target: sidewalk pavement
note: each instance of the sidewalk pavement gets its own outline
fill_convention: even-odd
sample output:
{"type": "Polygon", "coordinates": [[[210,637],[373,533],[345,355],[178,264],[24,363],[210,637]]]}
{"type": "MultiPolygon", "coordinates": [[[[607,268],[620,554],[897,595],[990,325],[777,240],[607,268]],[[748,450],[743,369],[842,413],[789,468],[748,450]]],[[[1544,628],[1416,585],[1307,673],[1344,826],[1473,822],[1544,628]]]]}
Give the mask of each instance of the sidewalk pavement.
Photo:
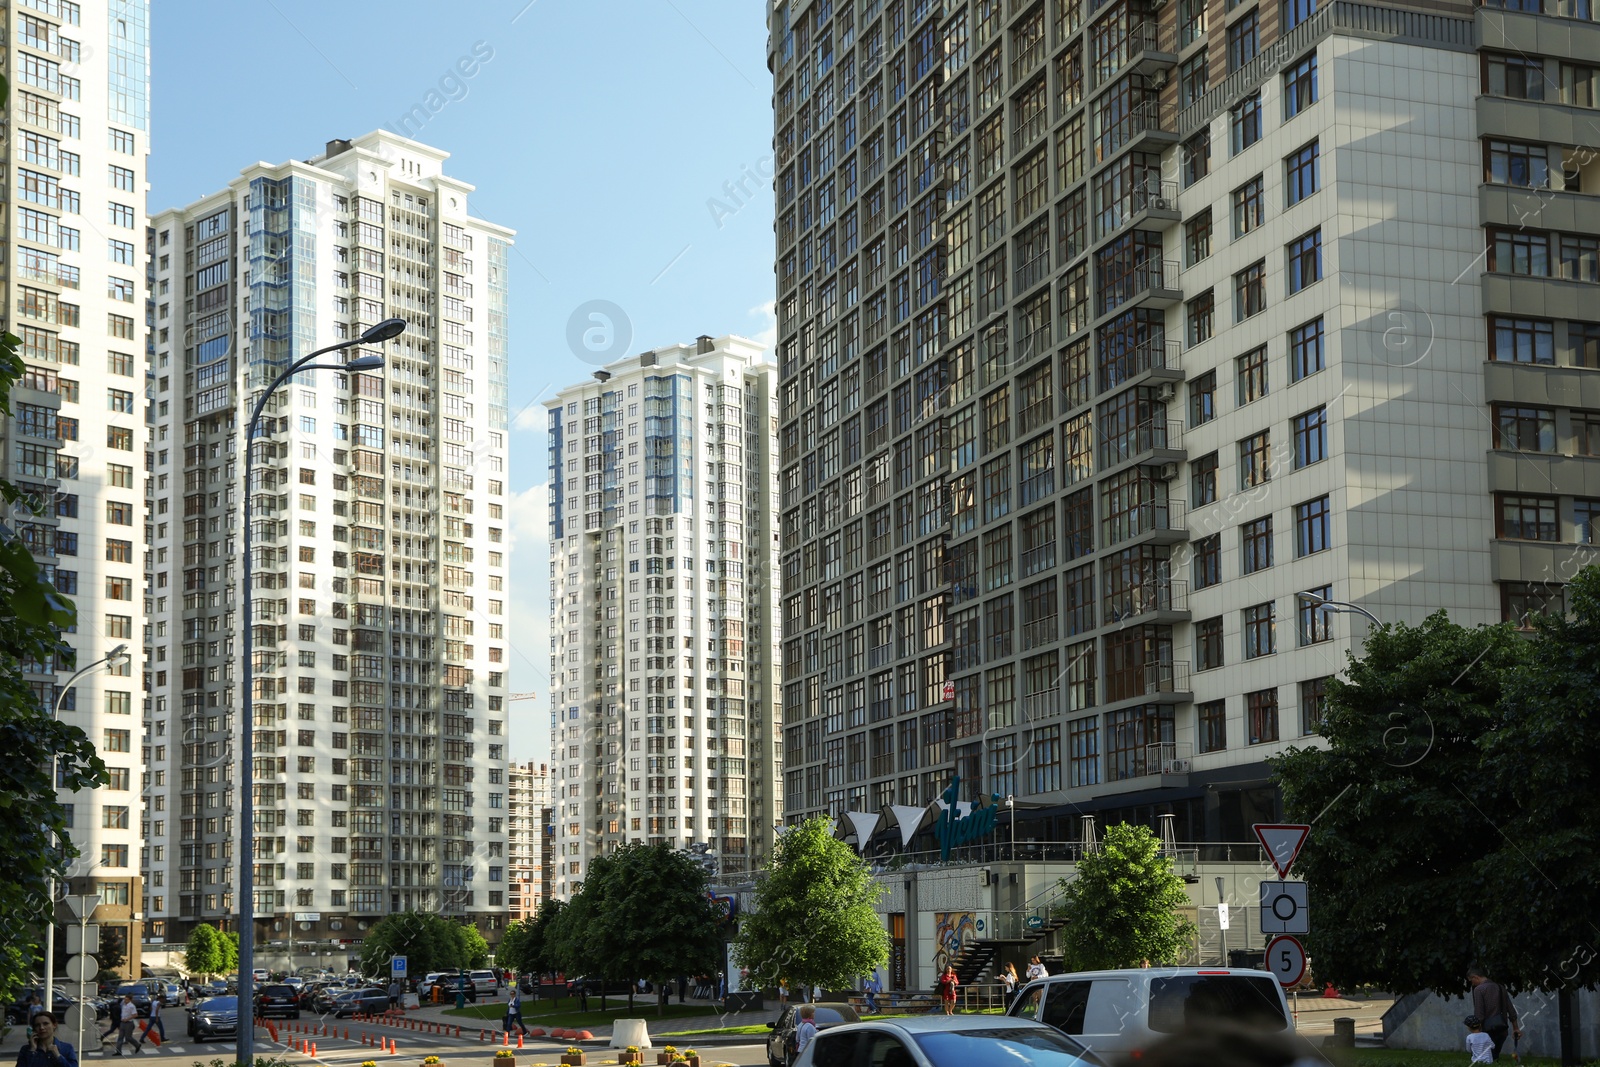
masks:
{"type": "MultiPolygon", "coordinates": [[[[775,1006],[762,1010],[731,1013],[718,1013],[715,1001],[689,999],[686,1003],[707,1009],[704,1015],[657,1018],[655,1012],[657,1001],[653,994],[635,997],[635,1011],[628,1018],[644,1019],[653,1043],[662,1044],[656,1039],[661,1034],[739,1026],[761,1025],[779,1018],[780,1009],[775,1006]]],[[[425,1004],[420,1008],[406,1011],[406,1016],[461,1027],[464,1036],[469,1030],[486,1029],[499,1032],[501,1017],[478,1020],[446,1013],[446,1005],[425,1004]]],[[[744,1035],[710,1035],[692,1040],[685,1038],[674,1043],[714,1045],[760,1043],[763,1034],[744,1035]]],[[[591,1031],[596,1042],[610,1041],[612,1022],[597,1022],[579,1028],[591,1031]]],[[[531,1029],[541,1024],[529,1014],[540,1005],[555,1003],[524,998],[523,1011],[526,1025],[531,1029]]],[[[576,1012],[578,1003],[575,998],[563,997],[560,1010],[576,1012]]],[[[607,1005],[626,1004],[626,998],[607,997],[607,1005]]],[[[589,997],[590,1008],[598,1008],[599,997],[589,997]]],[[[497,1003],[491,999],[481,999],[479,1005],[497,1003]]],[[[506,1001],[501,997],[497,1002],[502,1009],[506,1001]]],[[[675,999],[669,1002],[677,1007],[675,999]]]]}

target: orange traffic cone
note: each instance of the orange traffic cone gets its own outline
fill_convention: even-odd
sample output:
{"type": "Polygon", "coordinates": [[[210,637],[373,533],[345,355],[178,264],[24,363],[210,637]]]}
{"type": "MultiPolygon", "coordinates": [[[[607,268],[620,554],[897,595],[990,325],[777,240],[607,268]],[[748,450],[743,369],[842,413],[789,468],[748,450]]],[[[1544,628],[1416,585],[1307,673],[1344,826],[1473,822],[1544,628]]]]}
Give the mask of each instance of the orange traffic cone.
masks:
{"type": "Polygon", "coordinates": [[[517,1039],[517,1047],[520,1051],[524,1046],[524,1036],[519,1032],[517,1039]]]}

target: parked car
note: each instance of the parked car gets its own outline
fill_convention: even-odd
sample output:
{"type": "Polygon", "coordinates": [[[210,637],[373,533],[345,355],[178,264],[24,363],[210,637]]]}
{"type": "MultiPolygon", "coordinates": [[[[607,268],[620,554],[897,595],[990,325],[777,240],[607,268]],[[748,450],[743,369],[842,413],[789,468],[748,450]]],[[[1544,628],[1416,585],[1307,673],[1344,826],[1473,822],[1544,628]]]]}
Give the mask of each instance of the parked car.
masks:
{"type": "Polygon", "coordinates": [[[1197,1020],[1232,1023],[1254,1029],[1279,1032],[1293,1029],[1284,991],[1270,972],[1222,968],[1174,968],[1170,967],[1071,973],[1046,977],[1025,985],[1008,1010],[1008,1016],[1041,1022],[1056,1027],[1102,1058],[1137,1057],[1165,1036],[1181,1031],[1197,1020]]]}
{"type": "Polygon", "coordinates": [[[189,1009],[187,1031],[189,1039],[203,1041],[236,1037],[238,1022],[238,998],[233,996],[207,998],[189,1009]]]}
{"type": "Polygon", "coordinates": [[[467,1002],[475,1004],[478,1000],[477,984],[473,980],[470,974],[465,972],[441,974],[438,981],[441,986],[441,1000],[447,999],[453,1001],[458,991],[464,991],[467,1002]]]}
{"type": "MultiPolygon", "coordinates": [[[[32,997],[38,995],[43,1004],[43,987],[36,986],[19,991],[17,999],[5,1008],[5,1020],[8,1025],[24,1025],[27,1021],[28,1008],[32,997]]],[[[54,992],[51,1013],[58,1023],[63,1022],[67,1011],[75,1004],[75,999],[66,995],[58,985],[54,992]]]]}
{"type": "Polygon", "coordinates": [[[297,1019],[300,1015],[300,996],[295,988],[285,983],[269,983],[258,987],[255,995],[256,1015],[263,1017],[277,1016],[297,1019]]]}
{"type": "Polygon", "coordinates": [[[470,978],[476,991],[479,995],[491,997],[498,995],[501,983],[496,973],[491,970],[483,969],[470,971],[470,978]]]}
{"type": "MultiPolygon", "coordinates": [[[[768,1024],[770,1031],[766,1043],[768,1060],[772,1067],[787,1067],[791,1062],[787,1054],[788,1040],[799,1024],[798,1006],[787,1006],[777,1020],[768,1024]]],[[[815,1023],[819,1032],[830,1028],[860,1022],[859,1016],[849,1004],[835,1003],[815,1004],[815,1023]]]]}
{"type": "MultiPolygon", "coordinates": [[[[444,972],[428,972],[417,982],[416,991],[420,999],[426,999],[431,993],[433,987],[444,976],[444,972]]],[[[440,994],[443,995],[443,989],[440,994]]]]}
{"type": "Polygon", "coordinates": [[[337,996],[333,1001],[332,1013],[336,1018],[358,1014],[377,1013],[387,1010],[392,1002],[386,990],[375,987],[366,987],[348,991],[337,996]]]}
{"type": "Polygon", "coordinates": [[[621,979],[603,979],[597,976],[579,976],[568,981],[567,986],[569,995],[576,996],[584,995],[591,996],[617,996],[626,997],[631,989],[636,996],[640,994],[637,984],[621,979]]]}
{"type": "Polygon", "coordinates": [[[941,1014],[835,1026],[820,1032],[797,1057],[794,1067],[870,1064],[892,1067],[1097,1067],[1102,1063],[1078,1042],[1045,1025],[1007,1017],[941,1014]]]}

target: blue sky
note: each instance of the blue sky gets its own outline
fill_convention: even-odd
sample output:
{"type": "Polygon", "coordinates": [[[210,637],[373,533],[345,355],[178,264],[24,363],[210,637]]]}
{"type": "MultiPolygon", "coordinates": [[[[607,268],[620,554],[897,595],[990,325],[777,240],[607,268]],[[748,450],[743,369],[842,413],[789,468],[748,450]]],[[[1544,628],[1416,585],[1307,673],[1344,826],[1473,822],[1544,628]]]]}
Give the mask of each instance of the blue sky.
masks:
{"type": "Polygon", "coordinates": [[[544,760],[548,744],[548,576],[543,485],[547,481],[541,398],[588,375],[599,359],[581,359],[568,344],[569,322],[589,301],[607,301],[623,312],[615,334],[632,338],[614,358],[704,334],[737,333],[772,340],[772,211],[771,185],[751,178],[771,171],[770,79],[765,66],[765,3],[754,0],[481,0],[445,5],[403,0],[268,0],[261,4],[163,0],[153,5],[151,211],[180,206],[222,187],[250,162],[313,157],[328,140],[395,126],[416,104],[436,111],[413,137],[452,153],[447,172],[476,186],[474,213],[519,231],[512,260],[511,409],[526,412],[511,436],[513,514],[511,690],[539,692],[541,700],[512,705],[512,758],[544,760]],[[469,80],[454,81],[457,60],[490,55],[469,80]]]}

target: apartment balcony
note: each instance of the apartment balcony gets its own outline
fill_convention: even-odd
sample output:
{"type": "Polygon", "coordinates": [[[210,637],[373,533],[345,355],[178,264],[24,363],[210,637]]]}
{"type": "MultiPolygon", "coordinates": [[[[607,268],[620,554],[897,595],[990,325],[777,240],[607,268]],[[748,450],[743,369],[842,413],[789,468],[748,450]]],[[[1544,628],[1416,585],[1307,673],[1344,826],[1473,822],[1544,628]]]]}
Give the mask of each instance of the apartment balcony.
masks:
{"type": "Polygon", "coordinates": [[[1130,462],[1160,465],[1179,462],[1187,457],[1181,443],[1184,424],[1179,420],[1166,419],[1152,419],[1117,433],[1103,435],[1100,439],[1098,453],[1098,466],[1100,473],[1130,462]]]}
{"type": "Polygon", "coordinates": [[[1187,603],[1187,582],[1166,577],[1160,577],[1126,588],[1108,592],[1102,600],[1102,616],[1105,624],[1150,623],[1172,623],[1190,620],[1191,615],[1187,603]]]}
{"type": "Polygon", "coordinates": [[[1148,501],[1135,505],[1127,511],[1102,519],[1102,542],[1105,547],[1129,547],[1142,543],[1171,545],[1188,539],[1184,506],[1181,500],[1172,499],[1163,501],[1148,501]]]}
{"type": "Polygon", "coordinates": [[[1131,703],[1184,703],[1192,698],[1189,661],[1159,660],[1123,668],[1106,676],[1103,708],[1114,711],[1118,706],[1131,703]]]}
{"type": "Polygon", "coordinates": [[[1163,106],[1155,95],[1151,94],[1128,110],[1126,114],[1114,117],[1101,129],[1095,139],[1095,165],[1099,166],[1124,150],[1135,149],[1158,152],[1178,142],[1174,108],[1163,106]]]}
{"type": "Polygon", "coordinates": [[[1099,368],[1098,388],[1100,392],[1132,385],[1140,385],[1149,382],[1175,383],[1183,381],[1184,373],[1180,365],[1181,345],[1178,341],[1156,336],[1104,361],[1099,368]]]}
{"type": "Polygon", "coordinates": [[[1177,64],[1177,51],[1170,34],[1163,35],[1161,25],[1153,19],[1141,23],[1130,30],[1127,45],[1131,66],[1136,72],[1147,77],[1171,70],[1177,64]]]}
{"type": "Polygon", "coordinates": [[[1182,220],[1177,201],[1177,183],[1173,181],[1151,180],[1133,191],[1129,206],[1130,214],[1129,223],[1136,228],[1163,230],[1182,220]]]}

